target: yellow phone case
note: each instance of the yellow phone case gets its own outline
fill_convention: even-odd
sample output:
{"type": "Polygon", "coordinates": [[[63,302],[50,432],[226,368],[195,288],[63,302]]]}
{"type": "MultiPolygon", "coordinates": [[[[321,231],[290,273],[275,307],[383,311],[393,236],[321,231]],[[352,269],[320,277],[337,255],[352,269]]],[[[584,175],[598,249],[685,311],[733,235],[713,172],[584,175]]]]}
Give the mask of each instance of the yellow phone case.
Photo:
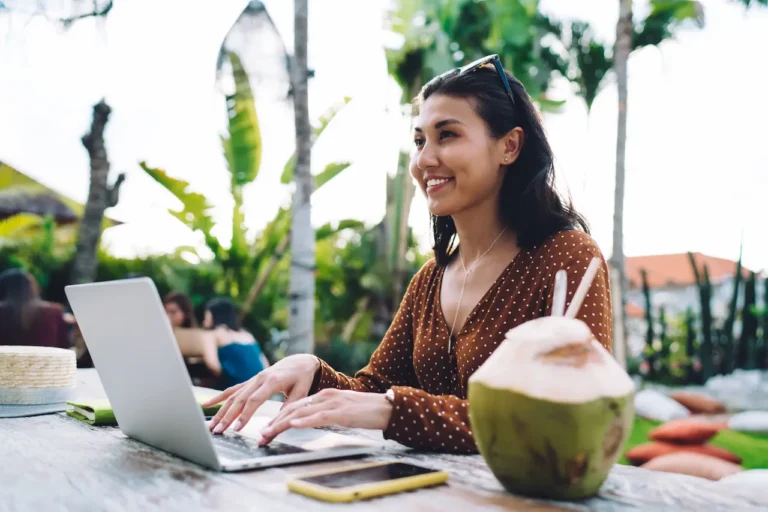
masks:
{"type": "Polygon", "coordinates": [[[437,471],[422,475],[401,478],[393,480],[372,483],[337,489],[314,484],[299,480],[299,479],[344,472],[384,465],[392,464],[393,462],[371,463],[301,475],[289,479],[287,483],[289,490],[296,493],[323,501],[335,503],[350,502],[438,485],[446,482],[450,475],[444,471],[437,471]]]}

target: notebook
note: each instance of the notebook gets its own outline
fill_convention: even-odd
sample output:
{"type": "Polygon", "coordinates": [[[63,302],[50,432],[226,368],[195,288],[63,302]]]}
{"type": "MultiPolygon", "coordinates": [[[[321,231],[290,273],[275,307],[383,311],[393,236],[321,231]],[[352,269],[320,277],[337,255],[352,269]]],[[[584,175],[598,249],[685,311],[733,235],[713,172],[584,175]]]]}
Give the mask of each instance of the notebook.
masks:
{"type": "MultiPolygon", "coordinates": [[[[103,426],[112,426],[117,425],[114,413],[108,399],[101,398],[99,399],[86,399],[67,401],[67,405],[72,407],[66,410],[67,415],[76,419],[92,425],[103,426]]],[[[202,407],[202,404],[210,398],[211,394],[197,393],[196,391],[195,396],[202,409],[205,416],[208,417],[215,415],[220,408],[222,404],[218,404],[210,407],[202,407]]]]}

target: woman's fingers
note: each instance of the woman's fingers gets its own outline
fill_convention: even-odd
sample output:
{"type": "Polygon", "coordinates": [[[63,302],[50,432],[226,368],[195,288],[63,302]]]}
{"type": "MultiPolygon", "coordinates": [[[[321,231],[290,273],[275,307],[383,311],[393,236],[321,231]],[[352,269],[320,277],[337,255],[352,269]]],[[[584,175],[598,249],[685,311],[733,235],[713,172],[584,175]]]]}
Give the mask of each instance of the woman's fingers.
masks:
{"type": "Polygon", "coordinates": [[[255,378],[250,381],[242,388],[229,398],[211,423],[210,428],[216,433],[221,433],[227,428],[244,407],[245,401],[254,391],[260,387],[260,379],[255,378]]]}
{"type": "Polygon", "coordinates": [[[328,402],[323,402],[319,404],[297,401],[298,407],[294,408],[274,421],[261,432],[263,438],[260,444],[263,445],[267,444],[280,434],[293,426],[291,422],[309,416],[324,415],[331,414],[334,406],[328,402]]]}
{"type": "Polygon", "coordinates": [[[207,401],[203,403],[203,407],[209,407],[215,405],[228,398],[240,389],[245,386],[248,382],[244,382],[231,387],[227,389],[221,393],[211,398],[207,401]]]}
{"type": "Polygon", "coordinates": [[[307,397],[311,384],[311,382],[309,386],[296,383],[290,391],[286,397],[286,399],[279,411],[282,411],[291,404],[302,398],[307,397]]]}
{"type": "Polygon", "coordinates": [[[231,407],[237,397],[237,395],[230,397],[221,407],[215,416],[214,416],[209,424],[209,429],[214,430],[216,426],[220,423],[231,407]]]}
{"type": "Polygon", "coordinates": [[[339,415],[336,411],[330,410],[322,410],[312,414],[290,420],[290,428],[314,428],[332,424],[337,425],[342,425],[344,416],[339,415]]]}
{"type": "Polygon", "coordinates": [[[278,382],[268,379],[264,384],[253,392],[245,401],[245,405],[235,425],[235,430],[239,431],[248,423],[255,412],[273,395],[279,391],[280,386],[278,382]]]}

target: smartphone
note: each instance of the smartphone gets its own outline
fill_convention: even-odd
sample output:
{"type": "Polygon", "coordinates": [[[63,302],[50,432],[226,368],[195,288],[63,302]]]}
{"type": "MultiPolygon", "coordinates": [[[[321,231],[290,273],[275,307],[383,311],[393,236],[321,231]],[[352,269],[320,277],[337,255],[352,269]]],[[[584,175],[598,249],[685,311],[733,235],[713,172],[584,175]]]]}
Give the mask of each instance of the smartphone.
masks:
{"type": "Polygon", "coordinates": [[[293,492],[327,502],[349,502],[443,484],[448,480],[449,473],[402,462],[385,462],[364,464],[345,468],[302,475],[288,480],[288,488],[293,492]]]}

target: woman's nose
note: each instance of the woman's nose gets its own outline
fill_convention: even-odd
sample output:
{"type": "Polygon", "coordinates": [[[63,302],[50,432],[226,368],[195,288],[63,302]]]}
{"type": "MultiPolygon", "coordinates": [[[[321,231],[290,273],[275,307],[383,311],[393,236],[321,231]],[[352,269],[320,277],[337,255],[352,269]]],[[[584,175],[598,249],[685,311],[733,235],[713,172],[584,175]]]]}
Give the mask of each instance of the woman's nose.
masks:
{"type": "Polygon", "coordinates": [[[424,170],[437,167],[439,163],[436,153],[433,149],[430,143],[426,142],[418,153],[417,156],[416,163],[419,169],[424,170]]]}

